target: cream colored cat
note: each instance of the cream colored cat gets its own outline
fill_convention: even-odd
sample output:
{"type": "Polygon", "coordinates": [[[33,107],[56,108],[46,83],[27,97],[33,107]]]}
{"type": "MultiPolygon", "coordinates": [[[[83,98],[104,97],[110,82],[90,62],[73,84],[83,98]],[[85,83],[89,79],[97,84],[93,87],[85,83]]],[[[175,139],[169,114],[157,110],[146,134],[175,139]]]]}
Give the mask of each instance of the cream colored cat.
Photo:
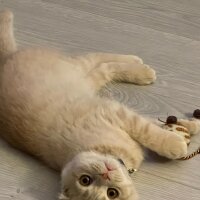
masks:
{"type": "Polygon", "coordinates": [[[186,155],[187,146],[182,138],[171,132],[162,129],[137,114],[132,110],[115,101],[101,98],[96,94],[101,87],[112,80],[129,82],[141,85],[146,85],[154,82],[156,78],[155,71],[143,63],[141,59],[135,56],[97,53],[74,57],[67,57],[58,52],[45,49],[35,49],[17,50],[13,35],[12,22],[12,12],[6,11],[0,14],[0,136],[12,145],[37,157],[51,167],[57,170],[62,170],[62,190],[59,198],[65,200],[107,200],[111,199],[122,200],[137,200],[137,195],[133,182],[127,170],[138,169],[143,159],[143,155],[141,145],[171,159],[176,159],[186,155]]]}

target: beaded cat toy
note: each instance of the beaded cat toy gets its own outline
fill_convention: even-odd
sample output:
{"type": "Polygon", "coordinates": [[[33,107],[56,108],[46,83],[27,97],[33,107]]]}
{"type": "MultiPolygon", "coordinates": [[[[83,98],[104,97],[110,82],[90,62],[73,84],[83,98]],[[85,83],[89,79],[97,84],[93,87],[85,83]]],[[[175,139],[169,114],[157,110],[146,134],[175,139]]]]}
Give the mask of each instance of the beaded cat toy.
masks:
{"type": "MultiPolygon", "coordinates": [[[[162,126],[162,128],[173,132],[179,135],[184,138],[185,141],[188,146],[189,146],[190,142],[191,134],[187,128],[180,123],[178,121],[176,116],[169,116],[165,122],[159,119],[158,120],[164,123],[162,126]]],[[[198,149],[189,155],[181,158],[178,160],[188,160],[192,158],[198,154],[200,154],[200,148],[198,148],[198,149]]],[[[200,120],[200,110],[198,109],[194,111],[193,116],[196,119],[200,120]]]]}
{"type": "MultiPolygon", "coordinates": [[[[163,122],[162,128],[166,130],[171,131],[181,136],[185,141],[188,146],[189,146],[190,142],[191,134],[188,129],[179,122],[176,116],[168,116],[166,122],[161,120],[158,118],[159,121],[163,122]]],[[[188,160],[192,158],[198,154],[200,154],[200,148],[197,149],[197,150],[190,154],[186,156],[179,159],[177,160],[188,160]]],[[[193,116],[196,119],[200,120],[200,110],[198,109],[194,111],[193,116]]],[[[127,169],[129,174],[135,173],[137,170],[138,169],[130,168],[132,169],[127,169]]],[[[124,161],[119,158],[118,157],[118,161],[125,166],[124,161]]]]}

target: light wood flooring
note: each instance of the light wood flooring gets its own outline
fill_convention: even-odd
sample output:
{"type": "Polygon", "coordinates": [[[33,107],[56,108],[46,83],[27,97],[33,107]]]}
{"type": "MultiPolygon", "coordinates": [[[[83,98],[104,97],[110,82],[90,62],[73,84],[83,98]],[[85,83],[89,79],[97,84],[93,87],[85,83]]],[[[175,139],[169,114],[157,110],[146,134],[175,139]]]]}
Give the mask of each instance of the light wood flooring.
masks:
{"type": "MultiPolygon", "coordinates": [[[[126,54],[134,54],[142,57],[144,61],[152,66],[157,70],[158,78],[157,82],[151,86],[141,87],[129,84],[117,84],[107,87],[102,94],[123,102],[145,116],[165,119],[168,114],[186,118],[190,116],[194,109],[200,108],[200,0],[89,0],[0,0],[0,9],[9,8],[15,13],[15,34],[20,47],[33,46],[45,46],[57,48],[67,53],[88,52],[108,52],[126,54]]],[[[200,155],[188,161],[167,161],[149,153],[146,160],[143,164],[140,171],[133,177],[141,200],[200,200],[200,155]]],[[[55,200],[59,191],[59,174],[48,168],[33,158],[12,148],[0,140],[0,200],[55,200]]],[[[190,152],[200,146],[200,136],[195,136],[189,149],[190,152]]]]}

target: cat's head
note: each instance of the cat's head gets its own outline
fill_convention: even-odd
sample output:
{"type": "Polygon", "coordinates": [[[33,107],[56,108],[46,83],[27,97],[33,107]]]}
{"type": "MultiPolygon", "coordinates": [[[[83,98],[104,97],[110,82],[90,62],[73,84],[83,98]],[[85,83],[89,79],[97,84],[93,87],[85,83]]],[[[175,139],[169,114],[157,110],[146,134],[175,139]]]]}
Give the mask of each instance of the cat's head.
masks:
{"type": "Polygon", "coordinates": [[[105,156],[97,153],[91,152],[85,152],[77,155],[72,161],[67,164],[63,170],[62,175],[62,192],[60,196],[60,200],[114,200],[137,200],[137,195],[133,182],[130,177],[125,166],[117,159],[111,156],[105,156]]]}

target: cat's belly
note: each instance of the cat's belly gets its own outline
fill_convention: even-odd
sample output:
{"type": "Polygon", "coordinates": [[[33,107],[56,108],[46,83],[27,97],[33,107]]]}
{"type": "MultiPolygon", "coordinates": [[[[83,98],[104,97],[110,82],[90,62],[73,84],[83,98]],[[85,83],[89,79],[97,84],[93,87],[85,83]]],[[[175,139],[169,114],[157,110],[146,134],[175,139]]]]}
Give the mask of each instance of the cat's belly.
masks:
{"type": "Polygon", "coordinates": [[[47,152],[53,157],[58,157],[57,153],[55,149],[59,149],[61,145],[58,143],[62,140],[58,137],[54,138],[55,134],[63,131],[62,127],[63,127],[64,120],[61,115],[65,115],[77,99],[92,96],[93,92],[81,72],[69,61],[62,56],[54,52],[38,49],[19,51],[11,57],[6,63],[1,71],[0,78],[0,135],[10,143],[18,148],[22,149],[32,154],[43,158],[47,152]]]}
{"type": "Polygon", "coordinates": [[[98,119],[98,125],[94,119],[94,127],[91,128],[91,122],[86,120],[84,124],[79,123],[77,119],[89,112],[92,117],[92,112],[96,109],[98,99],[95,98],[92,90],[81,72],[75,68],[61,56],[55,53],[39,50],[27,50],[27,51],[16,53],[5,65],[1,75],[0,95],[0,136],[16,147],[40,158],[53,168],[60,169],[72,156],[81,151],[92,150],[104,153],[110,153],[114,155],[119,156],[126,162],[128,166],[133,164],[137,167],[141,163],[142,157],[142,151],[138,144],[131,139],[127,134],[119,131],[107,129],[103,124],[99,123],[102,119],[98,119]]]}

